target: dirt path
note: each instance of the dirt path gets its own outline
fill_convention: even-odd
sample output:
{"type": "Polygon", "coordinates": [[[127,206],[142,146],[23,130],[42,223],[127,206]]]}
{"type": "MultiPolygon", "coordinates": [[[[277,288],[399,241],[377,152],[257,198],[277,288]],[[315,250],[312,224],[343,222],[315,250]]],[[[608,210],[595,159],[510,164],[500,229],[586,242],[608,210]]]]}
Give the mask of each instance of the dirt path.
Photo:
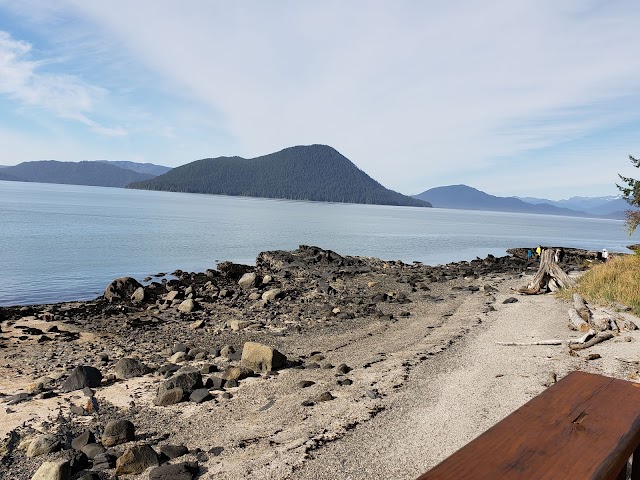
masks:
{"type": "MultiPolygon", "coordinates": [[[[589,353],[600,353],[603,358],[587,362],[586,355],[571,357],[564,346],[507,347],[495,345],[496,341],[528,341],[546,338],[566,338],[572,336],[566,326],[567,303],[549,296],[518,296],[518,303],[501,304],[509,294],[508,287],[523,281],[504,282],[497,295],[496,312],[484,315],[482,326],[474,329],[457,344],[432,361],[422,363],[413,368],[405,385],[390,401],[388,408],[374,419],[358,427],[339,441],[325,447],[289,478],[299,479],[413,479],[445,458],[543,390],[551,372],[556,373],[559,378],[577,369],[629,379],[633,377],[614,357],[637,358],[638,331],[626,334],[634,340],[629,343],[620,337],[589,349],[589,353]]],[[[451,319],[456,325],[458,319],[475,317],[477,296],[465,302],[451,319]]]]}
{"type": "Polygon", "coordinates": [[[242,445],[237,450],[229,449],[206,465],[211,478],[298,478],[298,471],[315,452],[322,452],[359,426],[384,413],[406,387],[411,371],[421,364],[434,362],[475,326],[480,325],[478,312],[487,301],[486,296],[464,292],[442,302],[419,302],[411,306],[411,316],[394,321],[379,321],[340,335],[315,338],[299,348],[304,351],[321,350],[325,358],[321,361],[333,364],[347,363],[352,370],[346,376],[336,376],[332,370],[289,370],[281,373],[275,383],[245,382],[233,401],[206,414],[199,410],[187,415],[183,408],[185,435],[172,437],[176,441],[186,441],[206,451],[211,448],[211,429],[200,429],[196,424],[206,424],[217,418],[217,412],[224,411],[225,424],[216,428],[215,440],[224,445],[242,445]],[[336,399],[311,407],[300,406],[304,398],[312,398],[328,390],[336,399]],[[295,387],[302,380],[314,381],[315,385],[303,390],[295,387]],[[346,378],[351,381],[351,385],[337,386],[336,381],[346,378]]]}

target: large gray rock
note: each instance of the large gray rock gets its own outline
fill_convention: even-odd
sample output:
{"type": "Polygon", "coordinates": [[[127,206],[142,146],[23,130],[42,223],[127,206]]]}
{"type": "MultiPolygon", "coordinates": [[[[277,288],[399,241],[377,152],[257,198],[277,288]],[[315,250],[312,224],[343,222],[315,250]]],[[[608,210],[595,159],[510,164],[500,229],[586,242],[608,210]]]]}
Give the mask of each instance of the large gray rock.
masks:
{"type": "Polygon", "coordinates": [[[154,405],[159,406],[166,406],[175,404],[181,402],[185,396],[184,391],[180,388],[173,388],[159,393],[153,401],[154,405]]]}
{"type": "Polygon", "coordinates": [[[43,462],[30,480],[69,480],[71,477],[71,468],[68,460],[64,459],[58,459],[58,460],[43,462]]]}
{"type": "Polygon", "coordinates": [[[199,467],[197,462],[183,462],[175,464],[169,464],[154,468],[149,473],[149,480],[192,480],[199,471],[199,467]]]}
{"type": "Polygon", "coordinates": [[[257,280],[257,277],[255,273],[251,272],[250,273],[246,273],[242,276],[238,282],[238,284],[241,288],[246,290],[247,289],[253,288],[256,284],[257,280]]]}
{"type": "Polygon", "coordinates": [[[186,299],[178,306],[178,310],[181,312],[185,313],[189,313],[197,309],[198,306],[196,302],[192,299],[186,299]]]}
{"type": "Polygon", "coordinates": [[[140,303],[144,301],[145,297],[145,291],[144,287],[140,286],[133,293],[130,298],[133,303],[140,303]]]}
{"type": "Polygon", "coordinates": [[[191,357],[185,352],[180,351],[173,354],[168,360],[169,362],[174,364],[183,362],[187,361],[191,359],[191,357]]]}
{"type": "Polygon", "coordinates": [[[101,437],[102,443],[105,447],[109,447],[135,440],[135,429],[133,424],[127,420],[115,420],[108,422],[101,437]]]}
{"type": "Polygon", "coordinates": [[[176,290],[172,290],[167,293],[163,298],[164,300],[168,302],[172,302],[182,297],[182,293],[180,291],[176,290]]]}
{"type": "Polygon", "coordinates": [[[94,388],[96,387],[100,387],[102,379],[102,373],[97,369],[90,366],[79,366],[72,370],[70,375],[61,386],[62,392],[69,392],[82,389],[86,387],[94,388]]]}
{"type": "Polygon", "coordinates": [[[241,361],[242,365],[254,371],[268,371],[275,370],[286,365],[287,357],[278,351],[268,346],[254,342],[246,342],[243,347],[241,361]]]}
{"type": "Polygon", "coordinates": [[[217,264],[217,269],[223,276],[231,280],[236,280],[240,278],[244,274],[250,271],[254,268],[250,266],[241,264],[236,264],[228,261],[217,264]]]}
{"type": "Polygon", "coordinates": [[[131,358],[121,358],[114,366],[116,378],[121,380],[145,375],[151,372],[151,369],[139,360],[131,358]]]}
{"type": "Polygon", "coordinates": [[[186,395],[190,394],[195,390],[202,387],[202,377],[199,371],[195,370],[193,371],[186,371],[178,372],[171,377],[167,379],[162,383],[160,385],[158,389],[158,397],[169,390],[176,388],[181,388],[186,395]]]}
{"type": "Polygon", "coordinates": [[[189,398],[190,401],[196,403],[201,403],[212,399],[212,397],[209,392],[210,391],[206,388],[201,388],[203,389],[197,389],[192,392],[189,398]]]}
{"type": "Polygon", "coordinates": [[[116,475],[140,474],[150,467],[159,466],[159,461],[158,456],[151,446],[146,444],[135,446],[127,448],[123,454],[116,460],[116,475]]]}
{"type": "Polygon", "coordinates": [[[222,378],[226,381],[237,381],[251,376],[255,373],[253,370],[243,366],[237,367],[230,367],[223,373],[222,378]]]}
{"type": "Polygon", "coordinates": [[[275,288],[267,291],[262,294],[262,300],[267,301],[273,301],[282,297],[282,293],[281,289],[275,288]]]}
{"type": "Polygon", "coordinates": [[[109,302],[127,300],[125,299],[130,299],[136,290],[142,286],[138,281],[131,277],[122,277],[112,281],[105,290],[104,296],[109,302]]]}
{"type": "Polygon", "coordinates": [[[165,458],[172,459],[177,458],[187,454],[189,451],[187,447],[183,445],[177,445],[165,444],[158,447],[160,453],[162,457],[167,457],[165,458]]]}
{"type": "Polygon", "coordinates": [[[115,463],[116,457],[106,452],[101,454],[96,455],[93,459],[93,470],[106,470],[111,469],[115,467],[115,463]]]}
{"type": "Polygon", "coordinates": [[[54,435],[41,435],[32,440],[29,445],[26,453],[27,457],[34,457],[42,455],[47,454],[60,450],[61,444],[58,438],[54,435]]]}
{"type": "Polygon", "coordinates": [[[98,455],[102,455],[106,452],[105,448],[101,445],[94,443],[89,443],[81,448],[80,451],[86,455],[91,460],[95,459],[98,455]]]}
{"type": "Polygon", "coordinates": [[[81,450],[85,446],[92,443],[95,443],[95,437],[93,433],[89,430],[85,430],[82,434],[74,438],[71,442],[71,447],[75,450],[81,450]]]}

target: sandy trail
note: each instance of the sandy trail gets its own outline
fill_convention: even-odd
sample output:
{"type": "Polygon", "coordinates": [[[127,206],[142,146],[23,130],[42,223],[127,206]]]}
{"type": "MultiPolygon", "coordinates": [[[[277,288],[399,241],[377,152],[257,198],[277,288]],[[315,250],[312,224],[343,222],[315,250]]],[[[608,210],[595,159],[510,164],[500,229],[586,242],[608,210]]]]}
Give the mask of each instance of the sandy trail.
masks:
{"type": "MultiPolygon", "coordinates": [[[[637,342],[640,338],[638,331],[624,334],[634,340],[628,343],[621,337],[590,348],[587,353],[601,353],[602,359],[587,361],[585,352],[578,357],[570,356],[564,346],[505,347],[496,345],[497,341],[524,342],[543,339],[578,337],[567,329],[567,303],[550,296],[518,296],[518,303],[501,304],[510,293],[508,287],[523,284],[522,280],[505,282],[497,295],[496,311],[482,316],[483,324],[472,330],[457,344],[432,361],[420,364],[413,368],[403,389],[392,398],[386,411],[351,432],[339,441],[326,446],[289,478],[299,479],[412,479],[429,469],[545,389],[544,385],[550,372],[556,373],[559,378],[576,369],[629,379],[634,375],[625,369],[615,357],[638,359],[637,342]]],[[[461,306],[451,320],[477,316],[477,297],[471,297],[461,306]]]]}

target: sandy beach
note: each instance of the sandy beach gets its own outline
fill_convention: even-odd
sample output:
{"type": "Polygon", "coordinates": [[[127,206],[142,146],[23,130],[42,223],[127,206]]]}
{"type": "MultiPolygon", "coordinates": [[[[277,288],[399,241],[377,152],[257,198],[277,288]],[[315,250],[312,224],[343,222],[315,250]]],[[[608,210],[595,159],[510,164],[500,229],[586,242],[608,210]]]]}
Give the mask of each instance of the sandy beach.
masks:
{"type": "MultiPolygon", "coordinates": [[[[255,269],[183,276],[181,282],[159,284],[160,293],[147,292],[141,304],[128,299],[1,310],[0,399],[3,403],[0,478],[30,479],[43,462],[63,458],[75,465],[67,478],[113,478],[117,459],[134,445],[151,445],[159,457],[137,474],[119,473],[118,478],[158,478],[157,465],[198,463],[192,478],[347,479],[383,478],[414,479],[571,371],[580,370],[636,381],[638,368],[617,359],[637,360],[639,332],[622,330],[612,339],[572,355],[567,346],[503,346],[497,342],[532,342],[540,340],[577,338],[582,334],[568,329],[568,303],[551,295],[518,295],[515,290],[527,284],[537,266],[516,258],[488,259],[436,267],[348,257],[313,248],[291,252],[262,255],[255,269]],[[233,379],[229,372],[246,363],[241,353],[246,341],[261,343],[287,356],[286,365],[233,379]],[[203,400],[186,395],[174,403],[158,404],[163,383],[189,372],[201,375],[203,400]],[[110,447],[99,446],[110,421],[128,419],[135,427],[135,436],[110,447]],[[64,391],[77,366],[93,366],[103,375],[99,386],[64,391]],[[71,447],[71,441],[87,430],[94,434],[101,455],[88,460],[71,447]],[[29,441],[47,434],[56,436],[60,445],[48,453],[27,457],[29,441]],[[120,380],[117,364],[121,358],[134,358],[148,366],[148,373],[120,380]],[[161,450],[168,445],[187,447],[188,453],[169,459],[161,450]],[[258,274],[247,288],[239,286],[246,273],[258,274]],[[178,310],[190,298],[196,302],[192,312],[178,310]]],[[[624,311],[616,315],[639,322],[624,311]]],[[[576,265],[565,265],[567,271],[576,271],[576,265]]],[[[603,307],[590,306],[596,315],[603,307]]]]}

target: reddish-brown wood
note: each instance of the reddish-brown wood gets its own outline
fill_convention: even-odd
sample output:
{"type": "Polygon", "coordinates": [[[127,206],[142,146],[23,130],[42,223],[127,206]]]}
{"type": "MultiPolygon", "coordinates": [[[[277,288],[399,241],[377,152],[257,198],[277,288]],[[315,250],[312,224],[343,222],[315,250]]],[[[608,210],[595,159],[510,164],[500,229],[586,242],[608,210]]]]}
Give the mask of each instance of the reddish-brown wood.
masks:
{"type": "Polygon", "coordinates": [[[534,479],[539,480],[568,479],[615,480],[640,443],[640,384],[582,372],[573,372],[546,390],[422,476],[418,480],[454,480],[466,479],[485,480],[534,479]]]}

